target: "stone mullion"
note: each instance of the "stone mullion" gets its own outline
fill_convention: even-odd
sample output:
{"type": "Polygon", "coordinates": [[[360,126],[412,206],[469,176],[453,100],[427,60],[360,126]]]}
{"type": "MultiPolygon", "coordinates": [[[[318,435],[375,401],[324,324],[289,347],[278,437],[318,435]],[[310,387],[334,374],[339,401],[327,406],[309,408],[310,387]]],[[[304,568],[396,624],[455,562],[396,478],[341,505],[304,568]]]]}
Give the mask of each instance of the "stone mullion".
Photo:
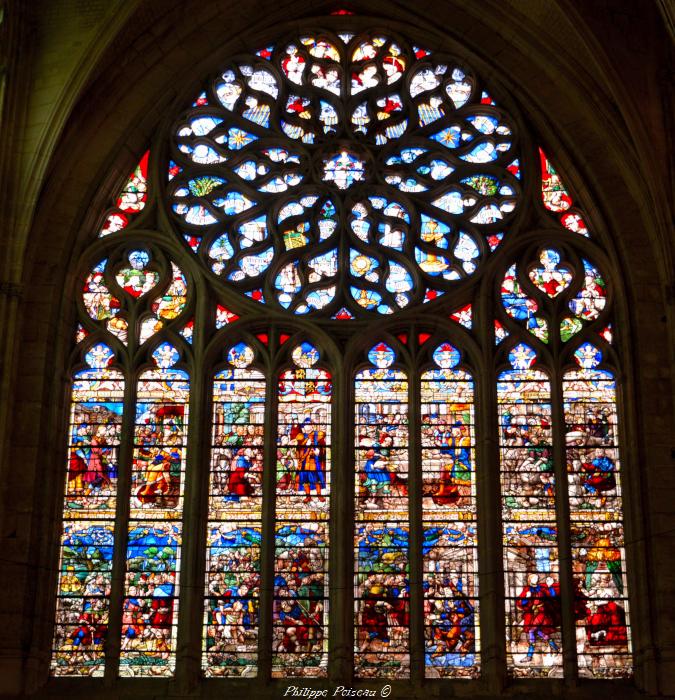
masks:
{"type": "Polygon", "coordinates": [[[353,587],[354,515],[353,416],[351,372],[344,365],[336,366],[333,376],[331,455],[330,476],[331,481],[330,512],[329,583],[329,678],[332,682],[344,684],[353,677],[353,622],[354,616],[353,587]]]}
{"type": "Polygon", "coordinates": [[[425,670],[424,638],[424,607],[422,545],[423,544],[422,507],[423,478],[422,471],[421,430],[421,398],[420,373],[414,366],[408,369],[408,430],[409,452],[408,485],[408,499],[410,526],[409,547],[410,624],[410,650],[411,680],[415,683],[420,683],[424,680],[425,670]]]}
{"type": "Polygon", "coordinates": [[[491,693],[500,694],[507,683],[506,668],[505,614],[501,504],[500,464],[498,432],[498,414],[496,384],[496,374],[494,370],[494,336],[492,324],[492,297],[488,294],[481,294],[476,303],[476,321],[482,343],[481,366],[474,371],[475,383],[475,422],[478,553],[479,604],[481,664],[481,675],[486,681],[491,693]]]}
{"type": "Polygon", "coordinates": [[[205,294],[199,294],[194,324],[193,361],[190,371],[190,395],[184,491],[182,535],[176,658],[176,681],[179,688],[192,687],[197,683],[201,672],[201,654],[203,627],[204,588],[209,469],[210,462],[212,373],[204,360],[205,332],[205,321],[208,312],[205,294]]]}
{"type": "MultiPolygon", "coordinates": [[[[276,455],[278,412],[278,364],[269,359],[266,374],[266,411],[264,421],[263,489],[262,502],[262,536],[260,560],[260,582],[258,658],[258,678],[265,681],[271,677],[273,632],[273,590],[275,554],[276,496],[276,455]]],[[[278,334],[276,328],[270,328],[269,335],[270,347],[276,347],[278,334]]]]}
{"type": "Polygon", "coordinates": [[[553,456],[556,489],[556,513],[561,611],[561,626],[563,646],[563,672],[567,682],[575,683],[577,676],[576,639],[576,628],[574,616],[574,586],[572,568],[569,495],[566,463],[565,420],[563,403],[562,374],[559,369],[554,374],[551,384],[552,424],[553,456]]]}
{"type": "Polygon", "coordinates": [[[118,464],[118,475],[115,516],[115,531],[109,611],[109,622],[106,646],[106,661],[104,677],[106,686],[112,686],[118,676],[122,628],[122,610],[126,569],[126,554],[128,535],[132,462],[134,446],[137,387],[137,372],[132,372],[128,365],[124,369],[125,382],[123,419],[121,431],[118,464]]]}

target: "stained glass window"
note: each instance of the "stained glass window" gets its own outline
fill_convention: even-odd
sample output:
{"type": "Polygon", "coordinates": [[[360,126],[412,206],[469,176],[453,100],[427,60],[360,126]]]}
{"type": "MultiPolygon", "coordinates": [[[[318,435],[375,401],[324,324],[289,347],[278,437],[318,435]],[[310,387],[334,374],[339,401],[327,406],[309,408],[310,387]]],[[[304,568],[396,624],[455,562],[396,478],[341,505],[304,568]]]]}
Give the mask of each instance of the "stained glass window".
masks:
{"type": "Polygon", "coordinates": [[[279,377],[276,467],[276,485],[274,537],[274,580],[272,677],[325,677],[327,673],[328,621],[328,566],[331,460],[331,407],[332,387],[331,374],[319,366],[320,354],[316,347],[305,341],[292,351],[292,367],[283,371],[279,377]]]}
{"type": "Polygon", "coordinates": [[[370,681],[465,683],[491,673],[523,683],[535,678],[615,678],[631,676],[633,652],[623,502],[627,465],[619,438],[624,434],[617,396],[626,350],[615,310],[620,289],[597,218],[592,219],[522,115],[517,101],[487,84],[466,62],[339,12],[319,31],[302,31],[240,52],[207,79],[157,137],[164,145],[141,154],[100,216],[78,272],[77,328],[71,362],[71,400],[51,661],[53,676],[207,677],[223,684],[308,678],[319,684],[339,675],[370,681]]]}
{"type": "Polygon", "coordinates": [[[229,62],[175,125],[175,143],[168,169],[171,214],[195,253],[207,261],[211,273],[259,302],[297,314],[355,318],[389,313],[438,298],[475,273],[500,243],[520,204],[520,152],[511,117],[496,105],[476,75],[454,59],[417,48],[398,38],[371,32],[360,35],[332,32],[304,36],[229,62]]]}
{"type": "Polygon", "coordinates": [[[266,383],[264,374],[251,366],[255,357],[253,348],[240,341],[230,349],[227,355],[228,368],[216,373],[213,390],[213,428],[207,533],[205,629],[204,640],[204,669],[208,676],[250,676],[256,674],[258,642],[258,610],[260,590],[260,550],[262,538],[263,448],[266,383]]]}
{"type": "Polygon", "coordinates": [[[131,487],[130,510],[126,555],[126,568],[122,614],[122,636],[120,656],[120,676],[171,676],[175,667],[176,630],[178,610],[178,578],[180,570],[184,485],[186,422],[188,417],[189,379],[186,371],[173,367],[181,360],[177,349],[165,341],[151,353],[155,367],[142,373],[138,380],[131,487]]]}
{"type": "Polygon", "coordinates": [[[598,368],[602,361],[602,352],[589,343],[584,343],[573,353],[578,368],[565,373],[563,380],[568,482],[575,601],[574,605],[579,673],[586,677],[613,677],[625,675],[631,668],[631,641],[629,631],[629,608],[625,561],[621,475],[618,442],[618,420],[616,404],[616,383],[612,371],[598,368]]]}
{"type": "Polygon", "coordinates": [[[422,456],[423,574],[426,676],[430,678],[477,677],[480,666],[480,648],[478,586],[476,486],[474,418],[474,389],[471,375],[459,368],[460,353],[452,344],[443,341],[433,353],[434,367],[421,374],[421,406],[420,421],[422,456]]]}
{"type": "Polygon", "coordinates": [[[504,551],[507,652],[508,669],[516,676],[541,677],[562,674],[561,610],[552,439],[551,389],[547,374],[533,366],[537,354],[527,345],[519,344],[508,354],[511,367],[500,374],[498,384],[500,465],[504,551]]]}
{"type": "Polygon", "coordinates": [[[408,383],[406,373],[393,366],[396,359],[394,350],[384,342],[379,342],[367,353],[370,366],[357,373],[355,380],[355,419],[356,521],[354,539],[355,575],[354,579],[355,629],[354,661],[357,678],[407,678],[410,670],[409,631],[409,512],[408,494],[409,460],[408,383]]]}
{"type": "Polygon", "coordinates": [[[85,357],[87,367],[75,373],[71,394],[71,412],[69,432],[69,452],[63,510],[63,528],[61,536],[57,596],[56,623],[53,643],[52,670],[55,675],[83,675],[102,676],[104,671],[105,649],[109,620],[118,472],[119,449],[125,384],[122,372],[111,366],[115,359],[113,351],[102,342],[90,348],[85,357]]]}

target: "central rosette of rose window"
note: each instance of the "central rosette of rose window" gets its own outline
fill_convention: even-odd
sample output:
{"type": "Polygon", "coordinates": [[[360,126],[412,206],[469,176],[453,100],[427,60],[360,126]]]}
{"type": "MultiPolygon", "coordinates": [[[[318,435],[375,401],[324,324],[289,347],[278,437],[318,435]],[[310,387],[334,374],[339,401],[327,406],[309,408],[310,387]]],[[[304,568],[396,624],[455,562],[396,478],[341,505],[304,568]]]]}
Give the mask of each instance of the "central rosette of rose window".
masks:
{"type": "Polygon", "coordinates": [[[356,182],[364,182],[366,177],[365,161],[344,149],[333,155],[322,158],[323,172],[323,178],[324,182],[333,184],[339,189],[344,190],[348,188],[356,182]]]}
{"type": "Polygon", "coordinates": [[[438,298],[472,275],[501,241],[518,203],[520,166],[510,122],[475,76],[448,57],[382,35],[327,31],[233,60],[202,92],[177,124],[168,167],[171,214],[192,251],[222,282],[254,300],[294,313],[345,319],[376,313],[389,314],[438,298]]]}

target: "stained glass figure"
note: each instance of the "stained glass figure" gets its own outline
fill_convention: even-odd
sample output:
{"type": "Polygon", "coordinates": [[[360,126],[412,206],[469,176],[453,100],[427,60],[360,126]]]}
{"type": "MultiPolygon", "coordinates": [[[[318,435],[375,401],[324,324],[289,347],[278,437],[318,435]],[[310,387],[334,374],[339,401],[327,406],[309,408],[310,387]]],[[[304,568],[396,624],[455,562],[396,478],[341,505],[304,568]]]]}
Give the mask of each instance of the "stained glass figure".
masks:
{"type": "Polygon", "coordinates": [[[116,337],[126,346],[128,338],[128,325],[126,314],[122,309],[122,301],[112,294],[105,278],[108,260],[103,260],[94,267],[85,280],[82,298],[86,311],[94,321],[104,322],[105,328],[116,337]]]}
{"type": "Polygon", "coordinates": [[[514,263],[506,272],[501,287],[502,304],[507,314],[515,320],[524,323],[529,332],[546,344],[549,339],[549,333],[548,322],[538,314],[539,308],[537,301],[524,292],[518,277],[518,267],[514,263]]]}
{"type": "Polygon", "coordinates": [[[193,340],[194,328],[194,319],[190,319],[185,325],[179,332],[180,334],[188,343],[192,344],[193,340]]]}
{"type": "Polygon", "coordinates": [[[560,337],[563,342],[566,342],[583,329],[583,324],[581,320],[577,318],[567,317],[561,320],[560,325],[560,337]]]}
{"type": "Polygon", "coordinates": [[[150,256],[145,250],[133,250],[128,256],[128,260],[129,266],[123,267],[117,271],[116,280],[119,286],[128,294],[137,299],[151,290],[159,281],[159,274],[149,269],[150,256]]]}
{"type": "Polygon", "coordinates": [[[60,548],[55,625],[50,672],[57,676],[103,676],[106,644],[110,613],[110,600],[117,492],[119,448],[123,416],[124,378],[121,371],[110,366],[115,359],[112,350],[100,342],[91,348],[84,357],[88,366],[74,375],[71,390],[71,403],[68,456],[60,548]]]}
{"type": "Polygon", "coordinates": [[[324,181],[333,183],[340,189],[346,189],[356,182],[364,180],[365,176],[365,165],[362,160],[346,151],[343,151],[338,154],[324,160],[323,166],[324,174],[324,181]]]}
{"type": "Polygon", "coordinates": [[[405,372],[392,366],[396,358],[394,350],[384,342],[379,342],[368,352],[371,366],[358,372],[355,378],[355,532],[354,536],[355,558],[354,594],[355,598],[355,630],[354,653],[355,675],[360,678],[408,678],[410,669],[409,642],[409,571],[408,456],[408,384],[405,372]]]}
{"type": "Polygon", "coordinates": [[[561,212],[570,208],[572,201],[558,174],[544,154],[543,150],[540,149],[540,155],[542,175],[542,196],[544,205],[549,211],[556,212],[561,212]]]}
{"type": "Polygon", "coordinates": [[[207,533],[203,668],[207,676],[224,677],[251,677],[257,675],[258,657],[258,625],[260,578],[260,550],[262,538],[263,435],[266,381],[260,370],[250,367],[256,356],[251,346],[241,342],[228,349],[227,358],[230,368],[217,372],[214,380],[213,407],[213,428],[207,533]]]}
{"type": "Polygon", "coordinates": [[[156,367],[143,372],[138,380],[128,533],[121,636],[120,676],[171,676],[175,670],[176,634],[178,607],[178,578],[180,567],[185,456],[189,392],[189,377],[185,371],[174,367],[179,358],[179,352],[168,343],[162,343],[152,354],[156,367]]]}
{"type": "Polygon", "coordinates": [[[598,269],[587,260],[582,260],[584,271],[584,279],[582,288],[574,299],[569,302],[569,308],[577,317],[583,320],[595,320],[600,314],[605,307],[607,302],[606,295],[606,283],[598,269]]]}
{"type": "Polygon", "coordinates": [[[568,229],[573,232],[586,237],[590,236],[588,229],[580,213],[573,211],[568,211],[560,215],[560,222],[568,229]]]}
{"type": "Polygon", "coordinates": [[[506,601],[507,665],[509,673],[518,677],[554,677],[562,675],[561,611],[555,501],[555,484],[553,460],[550,381],[543,371],[532,366],[536,360],[536,353],[526,344],[518,344],[509,353],[510,368],[499,374],[497,389],[499,416],[499,440],[506,601]]]}
{"type": "Polygon", "coordinates": [[[421,375],[421,411],[424,625],[425,635],[425,674],[427,678],[477,677],[480,665],[479,652],[476,497],[473,383],[470,375],[457,367],[460,361],[460,351],[445,341],[432,353],[436,366],[421,375]]]}
{"type": "Polygon", "coordinates": [[[217,305],[216,310],[216,328],[219,329],[233,322],[239,318],[239,316],[229,310],[225,307],[221,305],[217,305]]]}
{"type": "Polygon", "coordinates": [[[521,190],[518,146],[509,117],[488,95],[475,75],[443,58],[382,33],[354,35],[307,34],[232,60],[185,112],[174,127],[175,148],[167,165],[170,215],[178,222],[195,254],[207,249],[211,272],[255,300],[295,314],[310,314],[342,319],[389,313],[434,300],[477,271],[508,229],[495,231],[495,224],[508,224],[518,208],[521,190]],[[264,288],[271,277],[273,294],[253,293],[264,288]],[[325,197],[326,185],[332,190],[329,202],[325,197]],[[425,284],[413,284],[420,276],[425,284]]]}
{"type": "Polygon", "coordinates": [[[613,329],[612,324],[608,324],[605,328],[600,331],[600,334],[607,343],[612,344],[613,340],[613,329]]]}
{"type": "Polygon", "coordinates": [[[467,304],[454,312],[450,315],[450,319],[469,329],[473,328],[473,309],[472,304],[467,304]]]}
{"type": "Polygon", "coordinates": [[[581,212],[573,207],[574,202],[564,185],[561,179],[542,149],[539,150],[542,180],[541,190],[544,206],[551,212],[557,215],[561,224],[570,231],[586,237],[590,235],[581,212]]]}
{"type": "MultiPolygon", "coordinates": [[[[170,142],[160,158],[162,206],[175,229],[181,256],[195,256],[189,269],[164,256],[162,240],[134,233],[150,198],[147,151],[101,218],[95,256],[82,276],[76,341],[86,366],[74,371],[51,670],[54,676],[104,676],[109,623],[121,623],[119,674],[128,677],[172,677],[176,666],[178,610],[190,379],[179,348],[208,358],[214,333],[223,339],[224,363],[212,375],[213,402],[207,516],[204,572],[201,669],[210,678],[328,678],[330,526],[346,526],[331,496],[333,383],[320,342],[294,341],[298,323],[325,321],[350,358],[350,339],[374,319],[424,364],[409,377],[391,344],[375,342],[340,391],[354,417],[353,644],[354,676],[360,680],[477,678],[481,671],[478,583],[474,381],[450,340],[432,341],[443,326],[480,344],[494,332],[494,354],[509,357],[497,383],[507,671],[518,678],[562,677],[562,613],[573,611],[577,638],[565,640],[570,662],[574,643],[580,677],[609,679],[629,676],[632,668],[615,377],[603,364],[602,350],[613,338],[610,284],[588,245],[569,235],[524,240],[522,259],[485,264],[505,249],[527,192],[534,193],[541,214],[571,232],[590,238],[585,215],[542,150],[535,174],[528,171],[513,117],[495,103],[481,78],[454,59],[379,30],[302,32],[230,59],[170,126],[170,142]],[[554,453],[566,458],[574,600],[561,602],[552,417],[563,411],[565,441],[554,453]],[[497,309],[486,318],[471,285],[503,269],[497,309]],[[558,368],[569,357],[578,367],[562,371],[563,405],[552,408],[550,375],[539,364],[538,349],[558,368]],[[411,570],[423,572],[414,598],[424,607],[419,639],[410,641],[411,570]],[[206,306],[198,295],[215,284],[226,288],[209,302],[206,327],[194,329],[206,306]],[[128,486],[119,512],[130,513],[116,523],[117,481],[128,486]],[[121,582],[121,612],[110,599],[113,577],[121,582]],[[271,594],[270,608],[259,618],[261,595],[271,594]],[[116,362],[133,373],[135,385],[128,385],[116,362]],[[409,426],[409,395],[419,397],[409,426]],[[121,571],[112,571],[115,546],[121,571]],[[265,304],[270,314],[247,312],[265,304]],[[237,330],[249,327],[250,344],[237,330]]],[[[346,624],[332,628],[339,646],[346,624]]]]}
{"type": "Polygon", "coordinates": [[[499,321],[495,320],[494,325],[495,345],[501,343],[505,338],[509,336],[509,333],[499,321]]]}
{"type": "Polygon", "coordinates": [[[89,334],[89,332],[82,324],[78,324],[76,331],[75,338],[75,343],[78,344],[84,340],[89,334]]]}
{"type": "Polygon", "coordinates": [[[171,279],[166,290],[152,301],[150,305],[150,313],[145,315],[140,325],[139,336],[139,343],[143,343],[164,327],[170,321],[178,317],[184,309],[187,303],[187,280],[180,268],[172,261],[171,266],[171,279]]]}
{"type": "Polygon", "coordinates": [[[602,352],[589,343],[583,343],[573,355],[579,368],[566,372],[563,379],[563,391],[573,571],[577,661],[580,677],[613,678],[630,676],[632,672],[630,622],[625,558],[622,498],[616,400],[616,383],[612,372],[598,368],[602,361],[602,352]]]}
{"type": "Polygon", "coordinates": [[[145,206],[147,202],[147,178],[149,155],[149,151],[146,151],[116,198],[116,207],[108,212],[98,235],[104,237],[118,232],[126,227],[145,206]]]}
{"type": "Polygon", "coordinates": [[[319,367],[320,353],[310,342],[304,342],[292,351],[293,366],[280,372],[278,388],[278,418],[276,464],[276,515],[274,527],[274,585],[272,659],[272,677],[298,676],[307,678],[326,677],[328,661],[328,567],[331,466],[331,416],[332,378],[327,371],[319,367]]]}
{"type": "Polygon", "coordinates": [[[85,279],[82,298],[86,312],[94,321],[106,321],[106,326],[110,331],[112,320],[121,313],[121,301],[112,294],[104,278],[105,271],[108,261],[104,259],[96,265],[85,279]]]}
{"type": "Polygon", "coordinates": [[[391,347],[390,347],[385,343],[381,342],[374,346],[368,353],[368,358],[372,364],[381,369],[391,366],[395,360],[395,354],[391,347]]]}

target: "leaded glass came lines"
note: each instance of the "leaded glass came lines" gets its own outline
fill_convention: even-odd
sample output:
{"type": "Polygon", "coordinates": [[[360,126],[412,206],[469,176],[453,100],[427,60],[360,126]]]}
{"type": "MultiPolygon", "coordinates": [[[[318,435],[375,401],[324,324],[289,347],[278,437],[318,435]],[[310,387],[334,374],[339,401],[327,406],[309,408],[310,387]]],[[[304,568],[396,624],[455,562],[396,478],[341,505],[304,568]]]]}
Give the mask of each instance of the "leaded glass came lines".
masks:
{"type": "Polygon", "coordinates": [[[112,351],[105,344],[97,344],[85,355],[89,367],[77,373],[72,384],[68,466],[64,498],[55,630],[52,657],[52,673],[61,676],[102,676],[104,671],[105,651],[110,612],[110,594],[115,526],[119,449],[124,403],[124,379],[121,371],[108,366],[115,360],[112,351]]]}
{"type": "Polygon", "coordinates": [[[338,35],[326,30],[320,37],[309,35],[229,62],[174,126],[175,141],[168,169],[170,213],[196,254],[205,258],[214,277],[261,302],[296,314],[335,317],[344,307],[355,318],[371,313],[388,314],[438,298],[475,273],[501,240],[520,203],[519,143],[510,116],[497,107],[476,76],[449,57],[415,49],[404,40],[380,34],[338,35]]]}
{"type": "Polygon", "coordinates": [[[539,369],[531,368],[537,357],[530,347],[520,344],[511,351],[509,358],[512,367],[499,375],[498,387],[501,480],[506,607],[507,663],[511,675],[527,677],[546,677],[562,675],[561,610],[552,445],[551,391],[548,376],[539,369]]]}
{"type": "Polygon", "coordinates": [[[266,381],[260,370],[249,367],[254,358],[253,350],[242,342],[230,349],[227,357],[232,368],[219,371],[215,376],[213,398],[213,426],[207,534],[204,649],[203,666],[207,676],[251,677],[257,674],[259,597],[260,591],[260,550],[262,538],[262,515],[264,422],[266,381]]]}
{"type": "Polygon", "coordinates": [[[318,350],[307,341],[294,349],[292,356],[294,367],[283,371],[279,377],[277,446],[276,515],[274,530],[274,580],[272,677],[323,677],[327,675],[328,647],[328,568],[331,462],[331,410],[332,382],[329,372],[315,366],[320,357],[318,350]]]}
{"type": "Polygon", "coordinates": [[[468,373],[458,368],[460,353],[450,344],[446,342],[437,347],[433,355],[436,366],[421,375],[421,415],[423,502],[423,573],[426,676],[431,677],[477,677],[480,664],[479,654],[480,642],[478,607],[476,492],[473,381],[468,373]]]}
{"type": "Polygon", "coordinates": [[[408,385],[406,373],[390,366],[395,362],[395,354],[389,346],[382,342],[374,346],[369,353],[370,367],[357,373],[355,380],[355,501],[356,521],[354,537],[355,563],[354,591],[355,601],[355,674],[361,678],[408,678],[410,671],[409,636],[409,572],[408,453],[408,385]]]}
{"type": "Polygon", "coordinates": [[[632,666],[624,532],[616,402],[616,384],[612,372],[598,368],[603,354],[588,342],[574,352],[579,369],[567,371],[563,383],[574,585],[577,655],[580,676],[610,678],[630,675],[632,666]]]}

